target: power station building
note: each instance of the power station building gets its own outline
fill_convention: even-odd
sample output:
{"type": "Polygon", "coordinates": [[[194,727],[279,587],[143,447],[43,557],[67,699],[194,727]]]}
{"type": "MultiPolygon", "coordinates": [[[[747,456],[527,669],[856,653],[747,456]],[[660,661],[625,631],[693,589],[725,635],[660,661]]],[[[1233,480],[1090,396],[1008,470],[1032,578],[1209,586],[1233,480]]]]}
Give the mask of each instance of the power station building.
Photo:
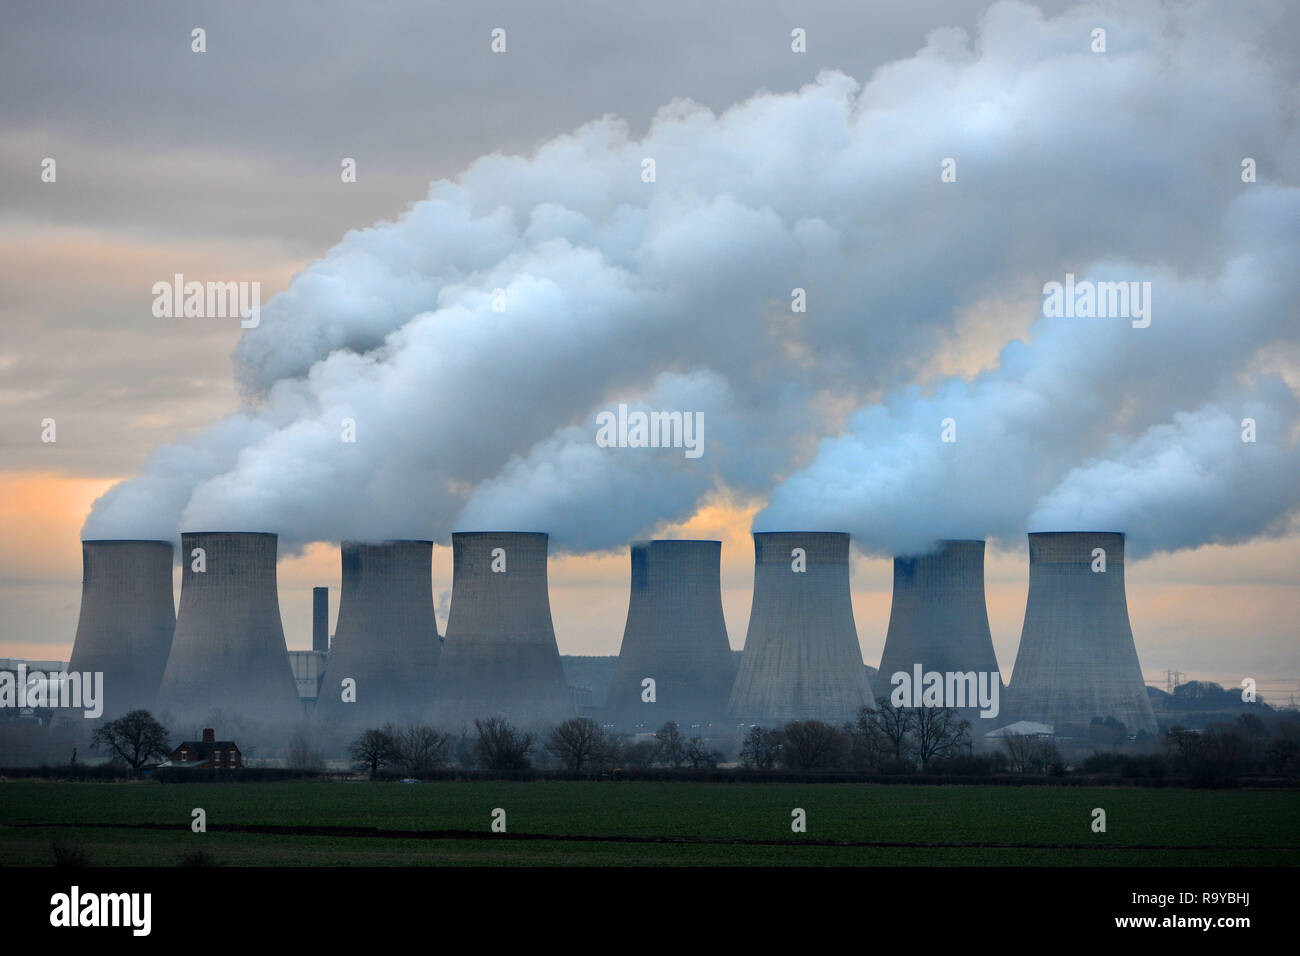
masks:
{"type": "Polygon", "coordinates": [[[342,583],[338,619],[315,712],[322,721],[347,725],[377,726],[387,722],[409,723],[418,721],[431,700],[435,668],[440,650],[431,586],[432,541],[399,540],[380,543],[345,542],[341,545],[342,583]]]}
{"type": "Polygon", "coordinates": [[[445,641],[435,675],[430,723],[452,731],[477,719],[501,717],[522,726],[558,723],[577,714],[563,671],[550,610],[547,577],[548,535],[539,532],[458,532],[453,534],[453,589],[445,641]]]}
{"type": "Polygon", "coordinates": [[[1020,644],[1009,689],[1009,708],[1017,718],[1051,724],[1059,735],[1063,726],[1087,727],[1094,717],[1118,719],[1132,732],[1158,729],[1141,670],[1128,615],[1124,578],[1124,534],[1111,532],[1043,532],[1029,534],[1030,574],[1027,604],[1020,644]]]}
{"type": "Polygon", "coordinates": [[[631,545],[631,583],[628,613],[616,668],[606,700],[605,719],[621,729],[649,731],[675,720],[684,730],[726,720],[726,706],[736,670],[727,635],[721,598],[719,541],[687,540],[655,540],[631,545]]]}
{"type": "Polygon", "coordinates": [[[729,712],[736,721],[769,726],[796,720],[816,719],[838,724],[853,719],[860,708],[874,706],[872,690],[862,659],[851,604],[849,565],[849,534],[821,532],[754,532],[755,572],[750,621],[738,673],[729,700],[729,712]]]}
{"type": "Polygon", "coordinates": [[[173,642],[159,695],[159,710],[176,720],[202,723],[214,710],[258,722],[283,723],[301,716],[298,692],[288,658],[279,608],[276,571],[277,535],[266,533],[241,532],[194,532],[182,534],[182,591],[173,642]]]}
{"type": "Polygon", "coordinates": [[[999,713],[981,721],[979,708],[972,705],[956,708],[963,719],[970,719],[974,729],[988,723],[987,731],[998,725],[1004,695],[989,626],[984,587],[984,540],[944,540],[930,553],[914,556],[902,556],[894,558],[892,604],[885,645],[875,686],[877,698],[889,700],[894,687],[892,677],[901,671],[914,684],[918,666],[923,673],[980,675],[990,691],[995,680],[998,688],[999,713]]]}
{"type": "Polygon", "coordinates": [[[68,669],[74,672],[103,672],[104,718],[114,718],[135,709],[153,709],[171,649],[176,620],[173,599],[173,544],[163,540],[91,540],[82,542],[83,572],[80,614],[68,669]]]}

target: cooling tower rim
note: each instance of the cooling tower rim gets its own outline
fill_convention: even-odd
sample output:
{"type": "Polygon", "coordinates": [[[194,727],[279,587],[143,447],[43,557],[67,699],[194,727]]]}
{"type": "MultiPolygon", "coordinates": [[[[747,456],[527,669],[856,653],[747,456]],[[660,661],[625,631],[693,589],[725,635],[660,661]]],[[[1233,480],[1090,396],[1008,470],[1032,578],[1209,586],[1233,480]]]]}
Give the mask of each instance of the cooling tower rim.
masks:
{"type": "Polygon", "coordinates": [[[667,544],[722,544],[721,539],[669,538],[659,538],[655,539],[640,539],[633,543],[650,545],[667,544]]]}
{"type": "Polygon", "coordinates": [[[211,530],[205,530],[201,531],[181,531],[181,537],[200,535],[211,536],[232,536],[278,538],[278,533],[261,531],[219,530],[215,531],[211,530]]]}
{"type": "Polygon", "coordinates": [[[1049,536],[1088,536],[1111,535],[1126,537],[1126,532],[1117,530],[1092,529],[1094,530],[1043,530],[1026,532],[1028,537],[1049,536]]]}
{"type": "Polygon", "coordinates": [[[507,535],[518,536],[532,536],[544,538],[549,538],[549,532],[540,531],[512,530],[503,529],[497,530],[453,531],[452,535],[453,539],[460,538],[507,535]]]}
{"type": "Polygon", "coordinates": [[[163,545],[173,550],[175,546],[173,541],[165,539],[106,538],[97,538],[95,539],[82,539],[81,544],[86,545],[106,546],[131,544],[136,545],[146,544],[151,545],[163,545]]]}
{"type": "Polygon", "coordinates": [[[843,531],[792,530],[782,530],[778,531],[751,531],[752,537],[767,536],[818,536],[851,538],[851,533],[843,531]]]}
{"type": "Polygon", "coordinates": [[[374,547],[382,547],[407,544],[433,545],[435,542],[431,539],[424,539],[414,538],[410,539],[396,538],[389,538],[375,541],[363,540],[344,540],[339,542],[340,548],[374,547]]]}
{"type": "Polygon", "coordinates": [[[946,545],[978,545],[987,547],[987,539],[981,538],[942,538],[934,540],[934,544],[929,550],[898,553],[894,555],[895,560],[906,559],[913,559],[938,555],[946,545]]]}

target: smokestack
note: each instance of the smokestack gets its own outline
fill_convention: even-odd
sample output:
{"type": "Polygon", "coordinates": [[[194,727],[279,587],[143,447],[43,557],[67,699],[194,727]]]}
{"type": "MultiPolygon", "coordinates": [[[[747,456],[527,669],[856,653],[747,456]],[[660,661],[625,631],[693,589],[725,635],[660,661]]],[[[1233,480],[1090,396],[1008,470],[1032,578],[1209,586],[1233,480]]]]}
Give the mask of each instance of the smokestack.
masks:
{"type": "Polygon", "coordinates": [[[175,624],[172,577],[173,544],[164,540],[92,540],[82,542],[83,570],[81,606],[69,671],[104,673],[104,717],[113,718],[135,709],[153,709],[172,643],[175,624]]]}
{"type": "Polygon", "coordinates": [[[1156,730],[1156,721],[1143,679],[1128,615],[1124,579],[1124,534],[1109,532],[1046,532],[1029,534],[1030,580],[1024,625],[1007,700],[1016,718],[1050,723],[1059,730],[1063,725],[1088,726],[1093,717],[1113,717],[1124,723],[1130,732],[1156,730]]]}
{"type": "MultiPolygon", "coordinates": [[[[944,540],[933,553],[894,558],[893,596],[886,640],[875,688],[879,697],[888,699],[894,687],[891,682],[893,675],[902,671],[913,681],[917,665],[925,672],[984,674],[987,681],[998,681],[1000,714],[1002,701],[1001,680],[990,632],[984,590],[984,540],[944,540]]],[[[962,718],[971,720],[973,728],[982,726],[978,707],[957,708],[962,718]]],[[[990,715],[986,722],[997,721],[997,715],[990,715]]],[[[1000,723],[989,723],[989,730],[1000,723]]]]}
{"type": "Polygon", "coordinates": [[[328,613],[329,615],[328,587],[313,587],[312,646],[313,651],[322,653],[329,652],[328,613]]]}
{"type": "Polygon", "coordinates": [[[453,590],[445,641],[435,678],[430,721],[451,731],[476,719],[500,716],[518,724],[555,723],[576,715],[565,677],[552,624],[547,585],[547,535],[543,533],[501,532],[458,532],[453,534],[453,590]]]}
{"type": "Polygon", "coordinates": [[[259,721],[277,722],[291,720],[302,713],[288,655],[279,611],[276,572],[277,535],[266,533],[234,532],[182,533],[182,590],[174,640],[159,695],[159,708],[183,720],[204,718],[217,709],[259,721]]]}
{"type": "Polygon", "coordinates": [[[316,712],[323,720],[373,726],[389,721],[404,723],[417,721],[430,701],[435,667],[440,647],[433,604],[431,580],[432,541],[402,540],[371,544],[344,541],[341,547],[342,587],[335,638],[323,678],[316,712]],[[347,678],[353,679],[353,702],[344,702],[342,682],[347,678]]]}
{"type": "Polygon", "coordinates": [[[620,727],[654,729],[671,720],[686,729],[693,723],[707,723],[725,719],[727,701],[736,670],[726,631],[720,588],[720,541],[660,540],[634,543],[631,548],[631,586],[628,613],[618,661],[607,698],[606,717],[620,727]],[[644,681],[653,680],[653,701],[646,701],[650,691],[644,681]]]}
{"type": "Polygon", "coordinates": [[[755,548],[755,577],[750,622],[738,674],[730,696],[729,711],[738,720],[770,726],[794,720],[816,719],[836,723],[852,720],[862,706],[874,706],[871,686],[863,663],[852,612],[849,578],[849,535],[845,533],[802,532],[753,533],[755,548]]]}

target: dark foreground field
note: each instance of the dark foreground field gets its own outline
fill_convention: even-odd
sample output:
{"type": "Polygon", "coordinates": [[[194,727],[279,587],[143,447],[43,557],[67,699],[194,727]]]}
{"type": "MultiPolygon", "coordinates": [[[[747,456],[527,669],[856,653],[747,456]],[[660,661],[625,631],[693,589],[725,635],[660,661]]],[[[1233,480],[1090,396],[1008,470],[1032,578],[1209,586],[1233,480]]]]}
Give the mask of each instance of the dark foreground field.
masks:
{"type": "Polygon", "coordinates": [[[100,866],[176,865],[199,849],[216,865],[835,865],[1263,866],[1300,864],[1300,793],[1272,791],[802,784],[515,782],[488,781],[409,784],[305,782],[254,784],[59,783],[15,782],[0,783],[0,866],[50,865],[54,841],[100,866]],[[206,810],[208,833],[194,834],[189,827],[193,808],[206,810]],[[506,810],[507,833],[492,833],[489,825],[495,808],[506,810]],[[791,832],[791,810],[806,810],[807,833],[791,832]],[[1106,810],[1107,833],[1091,831],[1092,811],[1106,810]]]}

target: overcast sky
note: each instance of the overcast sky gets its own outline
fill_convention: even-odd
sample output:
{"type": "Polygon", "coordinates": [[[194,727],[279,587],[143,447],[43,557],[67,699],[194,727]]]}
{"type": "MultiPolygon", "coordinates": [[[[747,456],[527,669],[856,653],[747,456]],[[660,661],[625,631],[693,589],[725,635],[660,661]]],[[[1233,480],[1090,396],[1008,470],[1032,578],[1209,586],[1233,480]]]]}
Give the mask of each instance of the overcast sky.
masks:
{"type": "MultiPolygon", "coordinates": [[[[1060,466],[1016,495],[999,479],[971,508],[983,515],[1003,498],[1026,500],[999,520],[1020,530],[1039,498],[1058,510],[1094,490],[1118,464],[1131,474],[1167,457],[1161,439],[1220,455],[1189,430],[1252,401],[1286,419],[1300,383],[1295,290],[1271,272],[1296,188],[1300,8],[1287,2],[1217,5],[1041,3],[1043,28],[1017,6],[987,14],[987,3],[805,3],[179,4],[86,2],[7,4],[0,20],[0,410],[0,601],[0,654],[66,658],[75,627],[80,559],[77,536],[91,503],[114,482],[141,474],[153,450],[192,435],[241,407],[232,357],[242,334],[236,322],[156,320],[150,286],[173,276],[261,281],[264,302],[355,231],[398,217],[442,179],[462,181],[474,204],[541,202],[555,158],[464,171],[484,154],[524,155],[605,115],[621,119],[628,142],[675,143],[681,131],[651,124],[664,105],[683,97],[718,115],[764,91],[786,95],[792,123],[839,96],[823,72],[834,69],[900,109],[897,125],[851,126],[907,164],[960,123],[968,158],[1008,172],[952,214],[931,210],[929,195],[864,166],[861,192],[900,243],[891,290],[865,266],[857,290],[882,309],[920,302],[860,354],[840,340],[846,321],[812,327],[810,377],[838,384],[762,407],[763,434],[744,413],[769,395],[748,372],[769,359],[734,334],[745,315],[716,319],[740,358],[703,369],[650,360],[642,376],[614,369],[608,381],[582,380],[600,400],[622,385],[633,399],[698,402],[746,457],[743,467],[719,452],[704,484],[656,480],[656,533],[722,537],[732,646],[743,644],[752,556],[746,537],[755,512],[822,495],[845,474],[923,459],[880,435],[918,415],[903,387],[958,388],[976,410],[1009,393],[1041,395],[1000,351],[1017,337],[1030,341],[1032,369],[1082,349],[1034,332],[1039,284],[1076,265],[1157,280],[1189,317],[1173,363],[1163,340],[1133,360],[1133,369],[1103,383],[1067,362],[1060,374],[1091,393],[1123,388],[1086,445],[1044,422],[1026,425],[1026,441],[1060,466]],[[1109,24],[1111,52],[1135,74],[1097,85],[1040,49],[1094,20],[1109,24]],[[1213,333],[1223,309],[1268,312],[1227,360],[1213,333]],[[1256,152],[1267,200],[1243,207],[1234,166],[1256,152]],[[1013,166],[1016,155],[1039,161],[1057,155],[1075,193],[1013,166]],[[1035,92],[1059,106],[1046,144],[1033,126],[1035,92]],[[1073,97],[1134,106],[1127,116],[1080,109],[1073,97]],[[790,30],[807,30],[807,54],[791,54],[790,30]],[[1236,276],[1227,265],[1255,258],[1259,275],[1236,276]],[[342,158],[357,160],[357,183],[340,182],[342,158]],[[56,419],[58,442],[40,442],[42,419],[56,419]],[[493,28],[506,29],[507,53],[490,52],[493,28]],[[943,261],[970,274],[928,280],[943,261]],[[57,182],[41,182],[43,158],[57,161],[57,182]],[[191,52],[193,28],[206,30],[206,53],[191,52]],[[1250,381],[1275,375],[1283,391],[1250,381]]],[[[1261,668],[1295,685],[1300,554],[1293,509],[1275,474],[1242,496],[1270,513],[1238,509],[1221,485],[1162,504],[1224,521],[1200,538],[1159,527],[1161,509],[1143,504],[1139,550],[1163,552],[1128,569],[1138,649],[1149,680],[1166,668],[1234,681],[1261,668]]],[[[588,519],[538,486],[597,404],[551,402],[528,401],[547,415],[470,475],[438,473],[472,514],[548,521],[576,553],[551,567],[557,632],[564,653],[616,653],[626,602],[626,550],[617,543],[646,528],[647,515],[588,519]],[[554,512],[504,510],[502,502],[554,501],[554,512]]],[[[1013,664],[1027,576],[1019,530],[962,527],[961,534],[1003,535],[989,569],[990,612],[1003,673],[1013,664]]],[[[290,646],[308,646],[309,586],[329,582],[337,611],[337,551],[322,543],[282,564],[282,605],[290,646]]],[[[864,658],[875,664],[887,625],[890,534],[881,531],[875,555],[856,558],[854,580],[864,658]]],[[[743,119],[744,147],[760,166],[773,131],[761,101],[734,123],[700,126],[699,155],[724,155],[743,119]]],[[[304,289],[244,347],[265,368],[286,353],[273,336],[330,310],[304,289]]],[[[873,483],[807,519],[842,524],[866,544],[877,528],[862,514],[900,511],[873,483]]],[[[782,214],[783,185],[770,196],[738,176],[738,201],[782,214]]],[[[703,169],[691,188],[714,199],[731,191],[725,173],[703,169]]],[[[1274,445],[1284,469],[1296,438],[1286,425],[1274,445]]],[[[567,266],[528,249],[534,275],[567,266]]],[[[435,595],[451,586],[445,553],[435,564],[435,595]]],[[[757,224],[752,264],[769,258],[757,224]]],[[[575,183],[596,179],[580,162],[568,172],[575,183]]],[[[582,501],[602,501],[599,491],[574,482],[582,501]]],[[[829,192],[820,217],[840,228],[829,192]]],[[[615,260],[618,244],[594,244],[615,260]]],[[[486,411],[478,427],[501,428],[486,411]]]]}

